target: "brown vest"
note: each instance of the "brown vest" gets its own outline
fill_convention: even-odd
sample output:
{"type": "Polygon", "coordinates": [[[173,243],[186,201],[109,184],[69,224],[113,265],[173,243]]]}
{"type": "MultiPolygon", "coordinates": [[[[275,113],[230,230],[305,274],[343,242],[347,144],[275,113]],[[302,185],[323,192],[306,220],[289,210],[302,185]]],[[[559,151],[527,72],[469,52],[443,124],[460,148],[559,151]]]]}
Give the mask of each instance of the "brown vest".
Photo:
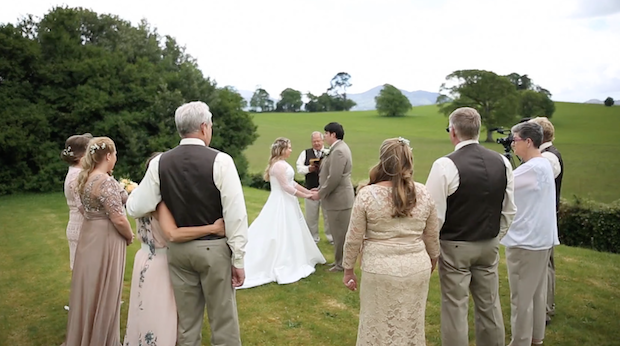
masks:
{"type": "MultiPolygon", "coordinates": [[[[314,171],[316,172],[309,172],[305,177],[305,187],[308,189],[317,188],[319,185],[319,178],[318,171],[314,171]]],[[[310,165],[310,159],[314,159],[318,157],[314,154],[314,150],[315,149],[311,148],[306,150],[306,159],[304,163],[305,167],[310,165]]]]}
{"type": "Polygon", "coordinates": [[[556,212],[559,211],[559,202],[561,194],[561,188],[564,170],[564,167],[562,157],[559,151],[553,145],[549,147],[544,149],[543,148],[543,152],[550,152],[558,157],[559,163],[560,163],[561,171],[559,175],[555,178],[556,198],[556,212]]]}
{"type": "MultiPolygon", "coordinates": [[[[159,164],[160,187],[162,199],[170,210],[178,227],[212,225],[216,220],[223,217],[220,192],[215,185],[213,178],[213,171],[214,161],[219,151],[205,146],[197,145],[181,145],[162,154],[159,164]]],[[[203,240],[220,239],[224,236],[208,235],[197,239],[203,240]]]]}
{"type": "Polygon", "coordinates": [[[459,173],[459,185],[456,191],[447,198],[447,207],[445,220],[440,233],[440,239],[456,241],[480,241],[495,238],[499,233],[501,213],[507,182],[506,167],[500,154],[494,151],[485,148],[479,144],[469,144],[455,151],[447,156],[455,165],[459,173]]]}

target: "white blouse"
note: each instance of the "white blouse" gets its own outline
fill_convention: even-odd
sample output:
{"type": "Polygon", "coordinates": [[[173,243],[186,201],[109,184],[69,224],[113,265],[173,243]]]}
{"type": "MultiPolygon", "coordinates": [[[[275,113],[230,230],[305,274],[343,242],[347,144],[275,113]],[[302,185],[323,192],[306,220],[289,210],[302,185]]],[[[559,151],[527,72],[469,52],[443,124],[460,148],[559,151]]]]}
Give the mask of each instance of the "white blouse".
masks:
{"type": "Polygon", "coordinates": [[[545,250],[559,244],[556,213],[555,196],[556,191],[553,170],[548,160],[542,157],[537,157],[529,160],[514,170],[514,198],[517,210],[514,220],[505,237],[500,241],[504,246],[520,248],[530,250],[545,250]]]}

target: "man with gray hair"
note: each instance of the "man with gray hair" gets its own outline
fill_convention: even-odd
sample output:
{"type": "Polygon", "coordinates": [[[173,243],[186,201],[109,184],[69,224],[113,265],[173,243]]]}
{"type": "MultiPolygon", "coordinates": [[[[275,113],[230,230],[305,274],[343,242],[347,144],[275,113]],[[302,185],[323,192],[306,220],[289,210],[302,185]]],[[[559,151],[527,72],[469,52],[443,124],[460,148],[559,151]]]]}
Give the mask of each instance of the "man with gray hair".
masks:
{"type": "MultiPolygon", "coordinates": [[[[311,134],[311,141],[312,147],[301,152],[296,162],[297,172],[305,176],[305,182],[304,186],[309,190],[318,188],[319,184],[319,175],[320,161],[324,155],[324,149],[323,142],[324,136],[322,132],[316,131],[311,134]]],[[[321,210],[323,215],[323,223],[325,235],[329,242],[333,244],[333,239],[329,229],[326,213],[320,200],[305,199],[306,222],[316,244],[320,241],[319,230],[319,210],[321,210]]]]}
{"type": "Polygon", "coordinates": [[[211,331],[211,345],[241,345],[235,294],[235,287],[241,286],[245,280],[244,263],[245,246],[247,242],[247,216],[242,187],[234,162],[229,155],[208,147],[212,137],[212,113],[204,102],[190,102],[179,107],[175,114],[176,127],[181,138],[180,145],[156,157],[150,162],[146,175],[127,200],[127,212],[133,217],[137,218],[156,211],[159,202],[164,202],[172,214],[178,227],[212,225],[218,218],[224,218],[226,236],[211,234],[183,243],[168,243],[168,261],[178,314],[178,333],[177,346],[201,346],[201,333],[206,303],[211,331]]]}
{"type": "Polygon", "coordinates": [[[440,227],[440,246],[439,273],[441,289],[441,328],[442,346],[468,346],[468,308],[470,291],[475,305],[476,345],[493,346],[505,346],[505,332],[499,297],[499,277],[498,273],[499,253],[499,239],[507,232],[516,212],[513,195],[514,188],[512,167],[508,160],[498,153],[480,145],[478,141],[481,124],[480,114],[474,108],[464,107],[455,110],[449,117],[448,133],[455,150],[450,154],[435,161],[430,171],[426,186],[436,205],[440,227]]]}

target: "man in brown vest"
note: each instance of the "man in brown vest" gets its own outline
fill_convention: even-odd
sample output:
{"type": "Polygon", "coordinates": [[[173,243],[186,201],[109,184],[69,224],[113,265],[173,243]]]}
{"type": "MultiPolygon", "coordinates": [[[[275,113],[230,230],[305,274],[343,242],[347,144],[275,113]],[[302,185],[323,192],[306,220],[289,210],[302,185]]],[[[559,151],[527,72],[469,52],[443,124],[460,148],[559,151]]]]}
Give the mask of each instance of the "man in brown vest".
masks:
{"type": "Polygon", "coordinates": [[[201,346],[201,334],[206,303],[211,331],[211,345],[241,345],[234,288],[241,286],[245,280],[244,263],[244,249],[247,242],[247,216],[242,188],[236,167],[231,157],[227,154],[208,147],[212,136],[212,114],[204,102],[192,102],[183,105],[176,110],[175,119],[177,130],[182,139],[179,146],[156,157],[150,162],[147,172],[140,184],[132,193],[127,203],[127,212],[134,217],[141,217],[156,210],[157,205],[162,201],[166,203],[179,227],[208,225],[220,218],[224,218],[226,237],[212,234],[184,243],[168,243],[168,259],[171,279],[177,307],[178,319],[178,333],[177,346],[201,346]]]}
{"type": "MultiPolygon", "coordinates": [[[[559,211],[559,206],[564,168],[562,157],[558,149],[553,145],[554,135],[554,127],[547,117],[537,117],[529,121],[542,125],[543,131],[543,142],[539,148],[541,155],[547,159],[551,164],[554,173],[556,193],[556,218],[559,211]]],[[[555,315],[555,274],[554,251],[552,247],[548,264],[547,278],[548,282],[547,289],[547,313],[546,320],[547,324],[551,322],[552,315],[555,315]]]]}
{"type": "MultiPolygon", "coordinates": [[[[324,155],[324,145],[323,147],[324,136],[322,132],[314,131],[311,136],[312,147],[301,152],[296,162],[297,172],[305,176],[305,187],[310,190],[318,188],[319,184],[319,164],[324,155]]],[[[323,214],[323,222],[324,230],[327,240],[333,244],[333,239],[329,229],[328,221],[326,216],[326,212],[320,200],[305,199],[305,211],[306,222],[315,242],[318,243],[320,239],[319,232],[319,211],[322,210],[323,214]]]]}
{"type": "Polygon", "coordinates": [[[456,110],[450,115],[448,131],[456,151],[435,161],[431,169],[426,185],[436,204],[439,220],[441,225],[439,270],[441,289],[441,324],[442,346],[468,346],[468,313],[469,291],[473,297],[475,308],[476,344],[480,346],[505,346],[505,333],[498,288],[499,239],[507,232],[516,212],[513,196],[513,177],[512,168],[508,160],[497,152],[485,148],[478,143],[481,124],[480,116],[474,108],[463,107],[456,110]]]}

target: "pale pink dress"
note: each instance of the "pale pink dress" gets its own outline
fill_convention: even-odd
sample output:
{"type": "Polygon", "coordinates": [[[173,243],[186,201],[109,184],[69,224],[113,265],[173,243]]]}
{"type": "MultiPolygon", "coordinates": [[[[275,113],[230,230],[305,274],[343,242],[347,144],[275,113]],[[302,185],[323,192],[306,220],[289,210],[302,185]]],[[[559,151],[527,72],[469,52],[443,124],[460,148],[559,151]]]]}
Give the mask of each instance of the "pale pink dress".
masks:
{"type": "Polygon", "coordinates": [[[135,256],[132,279],[127,327],[123,346],[175,346],[177,337],[177,314],[175,300],[169,274],[166,243],[158,221],[151,216],[136,219],[137,232],[141,245],[135,256]]]}
{"type": "Polygon", "coordinates": [[[66,231],[66,235],[69,243],[70,259],[70,268],[73,270],[75,255],[81,227],[84,219],[80,209],[82,209],[82,205],[80,197],[76,190],[77,178],[82,168],[70,166],[64,182],[64,192],[69,208],[69,219],[66,231]]]}
{"type": "Polygon", "coordinates": [[[66,340],[65,346],[120,346],[120,310],[126,254],[126,241],[113,224],[111,218],[125,213],[124,206],[128,196],[117,181],[106,174],[99,174],[89,178],[81,195],[81,199],[84,209],[84,222],[80,232],[71,284],[70,309],[68,316],[66,340]]]}

